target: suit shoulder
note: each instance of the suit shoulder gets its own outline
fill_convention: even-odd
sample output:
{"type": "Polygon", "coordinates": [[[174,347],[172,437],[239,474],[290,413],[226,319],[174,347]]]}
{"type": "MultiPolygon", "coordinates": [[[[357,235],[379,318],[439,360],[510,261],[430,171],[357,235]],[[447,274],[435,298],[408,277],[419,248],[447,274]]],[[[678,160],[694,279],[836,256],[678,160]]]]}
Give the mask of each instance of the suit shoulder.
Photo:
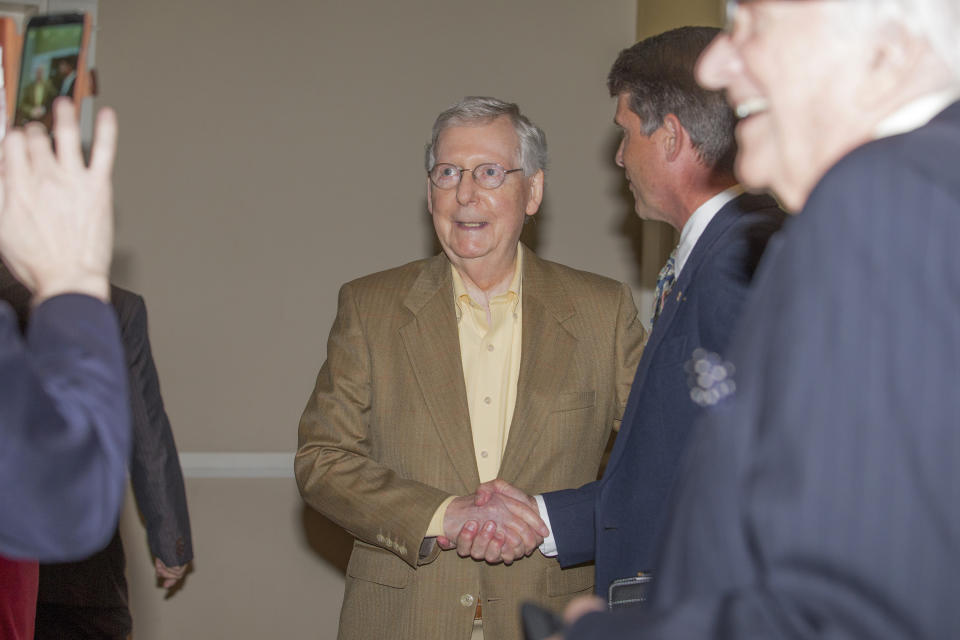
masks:
{"type": "Polygon", "coordinates": [[[114,307],[120,312],[140,306],[144,305],[142,296],[130,290],[111,284],[110,287],[110,300],[114,307]]]}
{"type": "Polygon", "coordinates": [[[413,261],[406,264],[359,277],[344,284],[341,288],[341,295],[348,292],[358,300],[375,299],[382,304],[385,299],[396,298],[401,298],[406,294],[428,266],[438,267],[433,261],[440,260],[439,255],[430,258],[413,261]]]}
{"type": "Polygon", "coordinates": [[[955,156],[960,147],[960,102],[926,125],[912,131],[871,141],[853,150],[833,166],[821,181],[816,190],[855,192],[857,187],[872,191],[877,197],[885,199],[910,189],[912,185],[920,185],[940,191],[954,200],[960,200],[960,181],[955,180],[955,156]]]}
{"type": "Polygon", "coordinates": [[[602,295],[619,296],[623,288],[624,284],[612,278],[547,260],[540,259],[541,263],[546,271],[574,295],[589,291],[595,295],[602,295]]]}
{"type": "Polygon", "coordinates": [[[764,194],[745,194],[732,202],[736,208],[736,215],[733,226],[741,230],[745,228],[753,228],[767,232],[772,233],[781,227],[787,218],[786,213],[771,196],[764,194]]]}
{"type": "Polygon", "coordinates": [[[133,323],[141,324],[146,321],[140,319],[146,315],[144,299],[139,294],[112,284],[110,286],[110,302],[114,309],[118,317],[121,327],[122,334],[126,335],[129,326],[133,323]]]}
{"type": "Polygon", "coordinates": [[[347,282],[343,286],[359,290],[387,285],[395,285],[402,282],[415,280],[424,269],[426,265],[437,258],[420,259],[403,265],[368,274],[347,282]]]}

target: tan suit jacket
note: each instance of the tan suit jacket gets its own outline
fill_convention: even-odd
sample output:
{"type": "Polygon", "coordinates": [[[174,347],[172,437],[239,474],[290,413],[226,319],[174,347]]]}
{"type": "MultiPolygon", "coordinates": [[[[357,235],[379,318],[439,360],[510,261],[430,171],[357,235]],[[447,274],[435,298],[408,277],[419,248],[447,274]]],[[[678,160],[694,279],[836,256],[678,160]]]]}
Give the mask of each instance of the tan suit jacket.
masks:
{"type": "MultiPolygon", "coordinates": [[[[592,590],[593,566],[564,569],[538,552],[509,566],[491,565],[435,549],[421,558],[420,546],[434,511],[447,496],[472,493],[479,483],[461,362],[450,262],[442,254],[350,282],[340,290],[338,312],[328,340],[327,358],[301,420],[295,472],[304,500],[357,538],[347,570],[339,638],[348,639],[465,640],[470,637],[477,599],[481,599],[486,640],[520,640],[519,603],[531,599],[559,611],[572,596],[592,590]]],[[[628,287],[606,278],[545,261],[524,250],[522,350],[516,405],[499,476],[531,494],[573,487],[594,480],[610,431],[622,415],[645,337],[628,287]]]]}

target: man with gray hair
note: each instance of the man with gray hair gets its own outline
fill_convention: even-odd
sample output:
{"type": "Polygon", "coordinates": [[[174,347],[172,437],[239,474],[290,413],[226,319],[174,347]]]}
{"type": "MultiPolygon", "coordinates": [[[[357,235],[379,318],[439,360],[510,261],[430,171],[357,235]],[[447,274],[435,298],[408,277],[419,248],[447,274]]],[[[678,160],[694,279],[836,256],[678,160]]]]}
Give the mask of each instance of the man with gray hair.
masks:
{"type": "MultiPolygon", "coordinates": [[[[686,457],[648,613],[583,615],[567,632],[565,638],[884,638],[936,639],[960,637],[960,591],[954,569],[960,565],[960,400],[956,385],[960,348],[960,172],[960,10],[955,0],[760,0],[729,4],[729,30],[714,41],[698,63],[698,79],[708,88],[723,89],[739,117],[737,173],[748,186],[772,188],[799,215],[790,222],[761,267],[729,357],[736,390],[698,426],[686,457]]],[[[567,617],[571,621],[587,606],[580,600],[567,617]]]]}
{"type": "Polygon", "coordinates": [[[592,567],[565,570],[539,554],[509,567],[493,562],[501,558],[462,557],[435,544],[438,535],[455,541],[466,522],[504,544],[503,564],[532,553],[548,532],[534,508],[499,494],[478,507],[473,494],[479,483],[501,477],[526,492],[539,493],[593,481],[612,428],[621,418],[645,336],[627,285],[540,259],[518,241],[525,220],[536,213],[543,197],[546,144],[543,132],[522,115],[516,105],[491,98],[470,97],[437,116],[427,154],[427,202],[442,253],[343,285],[325,361],[301,420],[295,470],[303,499],[356,537],[348,568],[338,637],[368,640],[403,638],[520,640],[519,604],[528,599],[559,611],[572,596],[592,589],[592,567]]]}

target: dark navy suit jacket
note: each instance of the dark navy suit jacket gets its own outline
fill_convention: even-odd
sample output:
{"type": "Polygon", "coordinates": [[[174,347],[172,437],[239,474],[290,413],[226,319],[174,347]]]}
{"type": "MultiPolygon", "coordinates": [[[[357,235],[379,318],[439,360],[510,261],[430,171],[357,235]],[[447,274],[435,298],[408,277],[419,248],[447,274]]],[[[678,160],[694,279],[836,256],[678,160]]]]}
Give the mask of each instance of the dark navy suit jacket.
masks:
{"type": "Polygon", "coordinates": [[[116,318],[111,307],[90,297],[70,294],[49,298],[36,308],[25,340],[9,305],[0,301],[0,554],[10,557],[63,560],[80,558],[106,545],[114,530],[125,490],[127,461],[130,449],[130,412],[127,396],[127,378],[116,318]]]}
{"type": "Polygon", "coordinates": [[[567,638],[807,638],[936,639],[960,637],[960,392],[960,170],[960,103],[955,103],[924,127],[906,134],[874,141],[853,151],[826,174],[809,198],[804,210],[774,242],[761,269],[730,352],[738,377],[737,392],[697,425],[685,458],[649,612],[618,615],[588,614],[568,634],[567,638]]]}
{"type": "Polygon", "coordinates": [[[696,348],[723,354],[743,305],[753,273],[771,235],[781,227],[785,215],[769,196],[743,194],[721,208],[702,233],[680,273],[653,328],[637,371],[623,421],[603,478],[578,489],[553,492],[544,496],[562,567],[596,560],[596,591],[605,594],[610,581],[652,569],[657,544],[677,466],[689,432],[701,410],[691,399],[688,375],[683,368],[696,348]]]}

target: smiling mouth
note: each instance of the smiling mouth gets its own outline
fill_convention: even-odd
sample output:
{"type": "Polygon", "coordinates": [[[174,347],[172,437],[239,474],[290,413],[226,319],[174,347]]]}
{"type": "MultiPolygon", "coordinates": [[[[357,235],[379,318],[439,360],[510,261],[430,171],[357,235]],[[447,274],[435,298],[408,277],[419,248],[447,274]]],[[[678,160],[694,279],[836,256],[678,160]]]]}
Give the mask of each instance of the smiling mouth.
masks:
{"type": "Polygon", "coordinates": [[[457,225],[462,228],[469,229],[479,229],[487,225],[487,222],[456,222],[457,225]]]}
{"type": "Polygon", "coordinates": [[[760,97],[756,97],[744,101],[736,105],[734,109],[736,117],[740,120],[745,119],[757,114],[765,112],[769,106],[769,102],[764,98],[760,97]]]}

